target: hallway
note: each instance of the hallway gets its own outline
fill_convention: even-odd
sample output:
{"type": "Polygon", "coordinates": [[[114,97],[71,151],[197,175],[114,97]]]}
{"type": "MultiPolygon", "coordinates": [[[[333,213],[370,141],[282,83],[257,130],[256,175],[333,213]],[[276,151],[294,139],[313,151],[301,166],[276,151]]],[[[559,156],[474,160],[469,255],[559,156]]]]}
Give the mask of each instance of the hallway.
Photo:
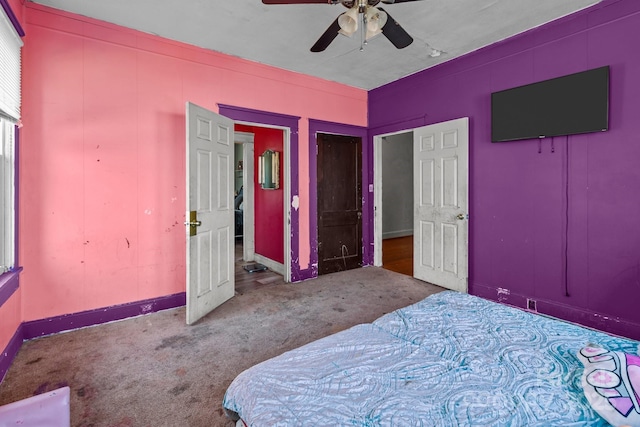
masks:
{"type": "Polygon", "coordinates": [[[251,290],[268,285],[279,284],[285,284],[283,276],[271,270],[250,273],[243,268],[244,265],[255,263],[251,261],[247,262],[243,261],[243,248],[241,239],[237,239],[235,247],[235,289],[236,293],[241,295],[251,290]]]}

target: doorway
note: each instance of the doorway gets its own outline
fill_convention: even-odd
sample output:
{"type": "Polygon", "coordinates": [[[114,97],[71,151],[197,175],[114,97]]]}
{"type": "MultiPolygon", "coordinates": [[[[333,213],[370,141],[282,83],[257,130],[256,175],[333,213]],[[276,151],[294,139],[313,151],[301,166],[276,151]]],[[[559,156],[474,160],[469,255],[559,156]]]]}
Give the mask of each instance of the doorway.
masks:
{"type": "Polygon", "coordinates": [[[241,293],[265,284],[284,281],[284,195],[282,178],[279,187],[267,191],[261,186],[259,175],[260,171],[259,162],[260,154],[266,150],[282,152],[284,148],[284,130],[244,124],[235,124],[234,172],[236,271],[236,291],[241,293]]]}
{"type": "Polygon", "coordinates": [[[375,211],[380,218],[381,235],[382,239],[381,250],[381,264],[383,268],[413,277],[413,131],[381,137],[379,144],[379,166],[381,178],[381,189],[375,193],[380,195],[379,211],[375,211]]]}
{"type": "Polygon", "coordinates": [[[412,135],[413,167],[412,215],[413,221],[413,276],[421,280],[462,292],[467,292],[468,282],[468,174],[469,120],[465,117],[401,132],[374,137],[374,265],[383,266],[384,249],[383,228],[384,218],[396,210],[397,202],[390,206],[382,201],[390,180],[383,177],[383,170],[389,159],[384,158],[384,144],[396,138],[404,138],[403,134],[412,135]]]}
{"type": "Polygon", "coordinates": [[[362,267],[362,140],[358,137],[317,133],[317,213],[318,235],[318,274],[325,274],[362,267]]]}
{"type": "Polygon", "coordinates": [[[243,208],[245,202],[250,203],[248,212],[253,216],[249,219],[248,226],[253,225],[253,229],[247,227],[248,239],[243,238],[246,244],[251,246],[244,254],[247,261],[255,261],[284,276],[285,246],[285,204],[284,189],[286,184],[283,174],[283,170],[280,166],[277,171],[279,186],[275,187],[266,187],[260,184],[260,158],[266,152],[276,152],[282,156],[284,149],[285,132],[281,129],[237,123],[235,127],[236,134],[243,135],[249,134],[253,136],[253,143],[249,145],[251,152],[243,156],[242,166],[236,163],[238,174],[243,176],[243,194],[246,187],[247,193],[243,195],[243,208]]]}
{"type": "Polygon", "coordinates": [[[234,191],[235,169],[238,165],[234,163],[235,139],[235,127],[240,124],[266,123],[277,122],[272,125],[254,126],[254,129],[277,129],[281,154],[274,163],[284,185],[282,189],[283,197],[278,209],[281,215],[280,225],[282,229],[279,236],[282,243],[281,273],[285,282],[291,280],[291,268],[284,269],[284,265],[291,266],[290,239],[292,224],[288,201],[290,197],[292,184],[297,187],[297,180],[291,184],[291,157],[289,151],[297,145],[297,138],[292,137],[294,129],[297,133],[297,121],[290,117],[229,106],[219,104],[220,114],[187,101],[186,106],[186,202],[187,218],[186,265],[187,299],[186,312],[187,324],[192,324],[235,295],[235,271],[234,267],[235,251],[234,191]],[[250,118],[252,122],[238,122],[242,118],[250,118]]]}

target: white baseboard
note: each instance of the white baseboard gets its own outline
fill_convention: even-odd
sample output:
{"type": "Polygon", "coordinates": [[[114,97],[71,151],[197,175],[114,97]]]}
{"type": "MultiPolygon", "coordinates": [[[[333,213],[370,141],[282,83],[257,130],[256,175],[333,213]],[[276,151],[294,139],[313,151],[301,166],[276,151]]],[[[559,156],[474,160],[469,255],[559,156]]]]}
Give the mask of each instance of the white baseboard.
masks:
{"type": "Polygon", "coordinates": [[[403,230],[384,232],[382,234],[382,240],[386,239],[402,237],[413,235],[413,229],[406,229],[408,230],[403,230]]]}
{"type": "Polygon", "coordinates": [[[256,262],[264,265],[273,271],[278,273],[279,274],[284,275],[284,264],[280,263],[277,262],[256,253],[254,256],[254,259],[256,262]]]}

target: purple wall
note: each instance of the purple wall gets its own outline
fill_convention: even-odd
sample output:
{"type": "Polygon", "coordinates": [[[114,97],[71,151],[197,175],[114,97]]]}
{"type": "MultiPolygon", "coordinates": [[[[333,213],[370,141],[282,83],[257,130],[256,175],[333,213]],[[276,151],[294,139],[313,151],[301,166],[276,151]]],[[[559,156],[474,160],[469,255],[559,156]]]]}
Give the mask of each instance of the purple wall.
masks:
{"type": "Polygon", "coordinates": [[[640,242],[640,166],[640,56],[637,49],[640,36],[640,2],[636,0],[606,0],[598,5],[457,59],[371,91],[369,99],[370,136],[411,128],[467,116],[470,120],[470,194],[469,293],[525,307],[527,298],[536,299],[538,311],[618,334],[640,339],[640,242]],[[490,143],[490,96],[492,92],[605,65],[611,66],[610,101],[610,128],[609,132],[494,144],[490,143]]]}

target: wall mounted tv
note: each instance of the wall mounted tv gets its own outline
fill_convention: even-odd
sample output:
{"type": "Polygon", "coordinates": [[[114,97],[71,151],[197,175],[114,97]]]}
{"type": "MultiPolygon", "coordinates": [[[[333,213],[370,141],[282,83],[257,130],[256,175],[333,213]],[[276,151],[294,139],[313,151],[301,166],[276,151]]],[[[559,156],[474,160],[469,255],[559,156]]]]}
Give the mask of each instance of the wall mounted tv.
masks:
{"type": "Polygon", "coordinates": [[[609,65],[527,85],[492,93],[491,104],[492,142],[498,142],[595,132],[608,130],[609,91],[609,65]]]}

